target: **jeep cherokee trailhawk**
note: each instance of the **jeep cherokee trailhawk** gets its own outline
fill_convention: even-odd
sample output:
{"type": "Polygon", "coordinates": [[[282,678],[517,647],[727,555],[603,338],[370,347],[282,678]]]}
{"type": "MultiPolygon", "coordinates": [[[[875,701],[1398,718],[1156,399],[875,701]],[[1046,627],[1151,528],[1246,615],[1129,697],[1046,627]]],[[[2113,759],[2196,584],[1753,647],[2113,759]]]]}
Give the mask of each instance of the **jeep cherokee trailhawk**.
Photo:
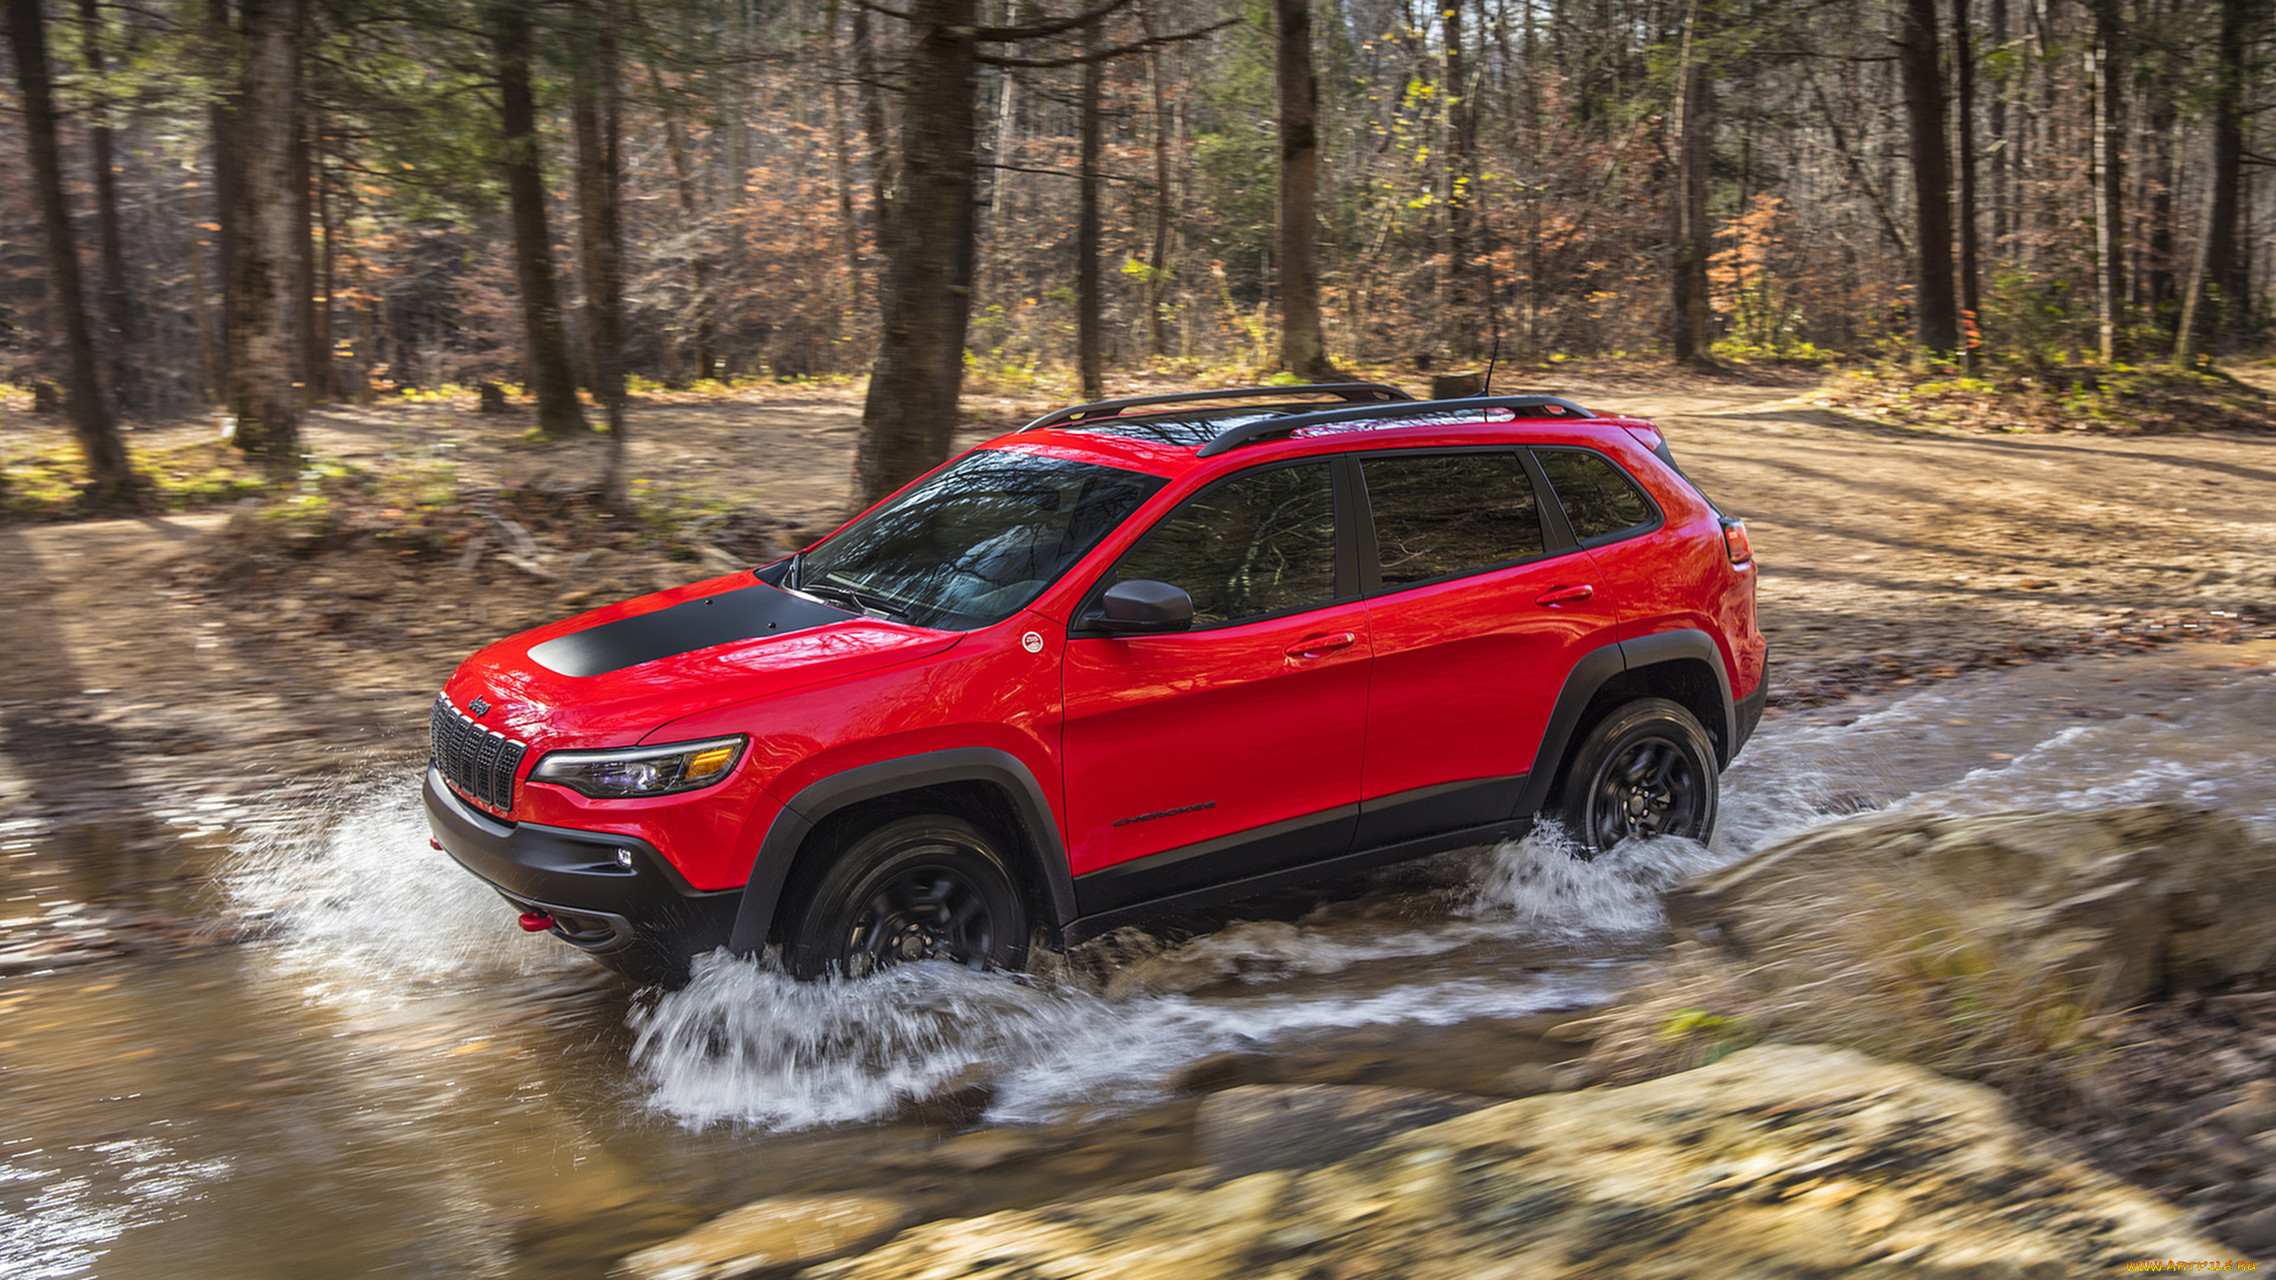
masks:
{"type": "Polygon", "coordinates": [[[804,977],[930,958],[1015,969],[1035,936],[1061,946],[1137,918],[1521,833],[1538,813],[1559,815],[1585,853],[1656,833],[1706,838],[1716,817],[1718,775],[1758,722],[1766,684],[1748,536],[1684,478],[1655,427],[1541,394],[1418,402],[1385,385],[1339,384],[1146,397],[1065,408],[949,461],[798,554],[761,568],[626,601],[492,644],[459,667],[433,706],[425,799],[436,843],[522,911],[521,920],[642,981],[680,981],[696,953],[779,949],[785,968],[804,977]]]}

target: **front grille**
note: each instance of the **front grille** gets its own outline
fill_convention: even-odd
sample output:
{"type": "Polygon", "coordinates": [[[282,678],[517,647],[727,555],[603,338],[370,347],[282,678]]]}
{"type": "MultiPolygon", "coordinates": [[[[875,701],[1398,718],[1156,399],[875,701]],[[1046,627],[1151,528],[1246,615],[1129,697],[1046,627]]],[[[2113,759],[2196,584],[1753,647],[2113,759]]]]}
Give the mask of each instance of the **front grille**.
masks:
{"type": "Polygon", "coordinates": [[[431,762],[457,790],[502,813],[511,811],[517,770],[527,751],[527,745],[484,729],[449,703],[447,697],[439,694],[430,715],[431,762]]]}

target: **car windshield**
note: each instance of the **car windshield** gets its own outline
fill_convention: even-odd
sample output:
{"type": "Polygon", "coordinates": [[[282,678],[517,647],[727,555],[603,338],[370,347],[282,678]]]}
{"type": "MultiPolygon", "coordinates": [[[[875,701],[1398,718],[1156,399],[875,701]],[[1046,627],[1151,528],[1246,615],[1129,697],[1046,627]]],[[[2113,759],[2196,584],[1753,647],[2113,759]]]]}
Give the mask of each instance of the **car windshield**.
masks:
{"type": "Polygon", "coordinates": [[[921,626],[962,631],[999,622],[1027,605],[1167,481],[1160,477],[1018,451],[980,449],[957,460],[805,553],[793,570],[790,586],[825,600],[921,626]]]}

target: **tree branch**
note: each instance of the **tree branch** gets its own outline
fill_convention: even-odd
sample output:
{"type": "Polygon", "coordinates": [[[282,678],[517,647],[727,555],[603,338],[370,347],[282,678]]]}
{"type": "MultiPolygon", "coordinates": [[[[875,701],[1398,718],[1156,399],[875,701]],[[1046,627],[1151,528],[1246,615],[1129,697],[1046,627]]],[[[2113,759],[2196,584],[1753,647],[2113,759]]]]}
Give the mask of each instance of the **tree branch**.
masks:
{"type": "MultiPolygon", "coordinates": [[[[995,43],[1016,42],[1060,34],[1090,25],[1128,5],[1132,0],[1107,0],[1097,8],[1067,18],[1013,27],[985,27],[976,29],[976,38],[982,42],[995,43]]],[[[866,4],[870,0],[858,0],[866,4]]]]}
{"type": "Polygon", "coordinates": [[[1149,38],[1094,52],[1057,58],[1033,59],[979,53],[976,58],[983,65],[1012,68],[1052,69],[1106,61],[1158,46],[1196,39],[1240,22],[1240,18],[1232,18],[1191,31],[1149,38]]]}

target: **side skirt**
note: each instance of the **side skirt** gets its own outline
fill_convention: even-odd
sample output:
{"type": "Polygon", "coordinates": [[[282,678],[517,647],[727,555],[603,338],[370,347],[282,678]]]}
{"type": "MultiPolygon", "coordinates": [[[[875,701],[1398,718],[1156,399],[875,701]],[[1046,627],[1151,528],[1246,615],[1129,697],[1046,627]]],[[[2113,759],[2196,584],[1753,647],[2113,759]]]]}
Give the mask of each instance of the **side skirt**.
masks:
{"type": "Polygon", "coordinates": [[[1204,909],[1313,881],[1327,879],[1457,849],[1523,837],[1533,826],[1531,818],[1526,816],[1348,853],[1340,856],[1085,915],[1066,923],[1061,930],[1064,943],[1069,946],[1123,926],[1164,915],[1204,909]]]}

